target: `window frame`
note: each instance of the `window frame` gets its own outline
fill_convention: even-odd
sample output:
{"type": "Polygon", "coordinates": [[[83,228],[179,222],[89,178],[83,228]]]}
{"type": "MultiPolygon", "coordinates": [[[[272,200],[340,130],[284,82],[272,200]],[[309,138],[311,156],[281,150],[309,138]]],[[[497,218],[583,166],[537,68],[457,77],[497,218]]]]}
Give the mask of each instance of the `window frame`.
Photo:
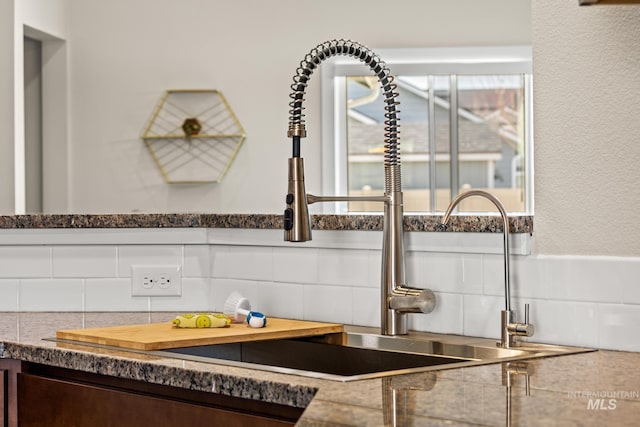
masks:
{"type": "MultiPolygon", "coordinates": [[[[532,46],[518,45],[512,46],[379,49],[375,51],[386,63],[394,76],[456,75],[475,74],[524,74],[525,118],[525,200],[526,211],[517,214],[534,215],[534,194],[533,153],[532,46]]],[[[347,131],[346,114],[346,76],[370,75],[371,71],[356,59],[345,57],[334,57],[325,64],[321,72],[322,172],[322,186],[323,194],[332,195],[348,195],[347,164],[347,131]]],[[[323,213],[346,214],[351,213],[346,202],[322,204],[323,213]]],[[[431,210],[425,214],[433,214],[438,211],[431,210]]],[[[452,159],[458,153],[451,152],[452,159]]]]}

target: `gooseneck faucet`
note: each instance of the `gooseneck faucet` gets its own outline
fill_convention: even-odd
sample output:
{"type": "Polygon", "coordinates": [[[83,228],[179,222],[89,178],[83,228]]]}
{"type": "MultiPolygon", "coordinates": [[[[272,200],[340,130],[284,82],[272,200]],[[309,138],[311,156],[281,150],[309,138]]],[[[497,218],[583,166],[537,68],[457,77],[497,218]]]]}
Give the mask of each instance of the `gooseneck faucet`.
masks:
{"type": "Polygon", "coordinates": [[[492,202],[501,215],[503,227],[504,284],[505,310],[501,310],[501,340],[499,344],[500,347],[508,348],[514,346],[516,336],[532,336],[534,333],[534,326],[529,323],[529,307],[527,303],[525,306],[525,316],[524,323],[518,323],[514,322],[515,314],[511,309],[510,296],[510,272],[509,227],[508,216],[502,204],[497,197],[485,191],[479,190],[471,190],[460,194],[451,202],[441,220],[441,225],[446,226],[453,211],[458,204],[463,200],[472,196],[480,196],[485,198],[492,202]]]}
{"type": "Polygon", "coordinates": [[[292,156],[288,162],[289,170],[288,177],[289,181],[284,217],[285,241],[302,242],[311,240],[311,228],[308,204],[317,202],[340,201],[374,201],[384,203],[383,239],[382,252],[381,329],[383,335],[400,335],[408,333],[407,313],[414,312],[430,313],[435,307],[435,294],[430,290],[406,287],[405,272],[400,154],[399,149],[399,121],[394,79],[386,65],[373,51],[361,44],[351,40],[331,40],[318,45],[305,56],[297,69],[291,86],[288,137],[292,139],[292,156]],[[385,121],[384,162],[385,188],[384,194],[379,196],[316,196],[305,193],[303,158],[300,154],[300,141],[306,134],[303,102],[309,80],[313,72],[325,59],[339,55],[356,58],[369,67],[379,80],[384,96],[385,121]]]}

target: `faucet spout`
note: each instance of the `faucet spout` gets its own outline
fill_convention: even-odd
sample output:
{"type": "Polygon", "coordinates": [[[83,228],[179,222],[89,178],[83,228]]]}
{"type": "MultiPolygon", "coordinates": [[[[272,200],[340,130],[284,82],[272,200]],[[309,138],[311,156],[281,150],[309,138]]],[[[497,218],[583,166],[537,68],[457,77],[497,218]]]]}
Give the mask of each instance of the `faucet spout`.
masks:
{"type": "Polygon", "coordinates": [[[292,156],[289,160],[289,183],[285,209],[283,218],[286,241],[299,242],[311,240],[311,230],[308,204],[317,202],[362,200],[362,198],[347,196],[320,196],[306,195],[304,187],[304,175],[300,150],[300,139],[306,136],[303,103],[307,85],[313,72],[327,58],[339,55],[352,57],[358,59],[372,70],[380,83],[384,95],[385,123],[385,150],[384,162],[385,190],[384,195],[367,199],[384,203],[384,215],[382,261],[381,322],[381,333],[387,335],[408,334],[407,312],[431,312],[435,306],[435,296],[431,290],[416,289],[406,286],[405,271],[401,174],[399,147],[399,132],[396,85],[394,79],[386,65],[374,52],[359,43],[348,40],[332,40],[318,45],[308,53],[300,63],[291,86],[288,135],[292,140],[292,156]]]}
{"type": "Polygon", "coordinates": [[[510,311],[510,266],[509,257],[510,253],[509,244],[509,226],[507,213],[499,199],[490,193],[480,190],[470,190],[458,195],[449,205],[441,220],[442,225],[447,224],[453,211],[458,205],[462,201],[468,197],[477,196],[483,197],[493,203],[500,213],[503,225],[503,237],[504,277],[504,285],[505,311],[510,311]]]}
{"type": "Polygon", "coordinates": [[[447,224],[453,211],[461,201],[469,197],[476,196],[483,197],[491,202],[499,210],[503,225],[503,242],[504,272],[504,288],[505,308],[501,313],[501,339],[499,346],[506,348],[512,347],[515,343],[515,336],[532,336],[534,332],[534,326],[529,323],[528,314],[528,304],[525,308],[526,313],[524,323],[514,323],[514,313],[511,309],[510,282],[510,272],[509,225],[508,216],[502,204],[499,199],[490,193],[480,190],[470,190],[460,194],[451,202],[441,220],[442,226],[447,224]]]}

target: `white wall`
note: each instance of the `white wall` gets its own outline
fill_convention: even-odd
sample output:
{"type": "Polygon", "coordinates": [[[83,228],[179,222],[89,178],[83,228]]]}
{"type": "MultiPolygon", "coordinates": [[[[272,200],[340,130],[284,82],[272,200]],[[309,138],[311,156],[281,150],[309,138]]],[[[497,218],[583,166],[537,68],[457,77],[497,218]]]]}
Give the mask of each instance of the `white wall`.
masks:
{"type": "MultiPolygon", "coordinates": [[[[56,38],[58,44],[67,36],[67,0],[1,0],[0,5],[0,28],[2,32],[0,39],[0,99],[0,128],[3,132],[0,144],[0,213],[6,214],[23,213],[25,204],[24,187],[25,176],[24,133],[25,122],[24,115],[24,74],[23,37],[27,35],[38,40],[47,40],[43,45],[43,70],[51,65],[47,63],[52,54],[52,43],[47,42],[56,38]]],[[[64,104],[57,103],[55,107],[57,111],[51,115],[58,119],[62,115],[66,121],[66,109],[64,104]]],[[[45,86],[54,73],[44,71],[45,86]]],[[[59,87],[63,77],[59,75],[54,77],[59,87]]],[[[58,101],[62,98],[47,97],[53,101],[58,101]]],[[[67,169],[65,162],[57,167],[67,169]]],[[[45,130],[49,129],[45,122],[45,130]]],[[[45,93],[50,89],[45,87],[45,93]]]]}
{"type": "Polygon", "coordinates": [[[640,5],[578,7],[578,0],[558,1],[533,1],[533,20],[536,208],[535,229],[537,252],[547,254],[575,254],[640,256],[640,239],[637,231],[640,205],[640,101],[640,5]]]}
{"type": "MultiPolygon", "coordinates": [[[[309,50],[325,40],[336,38],[353,38],[373,48],[445,46],[460,45],[526,44],[531,43],[530,2],[521,0],[457,0],[401,0],[390,3],[365,0],[283,0],[186,1],[157,0],[117,1],[85,0],[73,3],[70,10],[71,36],[70,51],[72,122],[72,194],[70,212],[180,212],[187,211],[244,213],[248,212],[281,213],[286,186],[286,160],[290,155],[290,142],[287,137],[289,88],[298,63],[309,50]],[[247,138],[234,164],[221,184],[169,186],[165,183],[140,138],[156,104],[166,89],[213,88],[223,92],[246,131],[247,138]]],[[[309,136],[304,143],[308,190],[318,192],[321,187],[320,160],[320,78],[316,75],[310,86],[307,105],[309,136]]]]}
{"type": "Polygon", "coordinates": [[[61,39],[67,38],[68,34],[68,16],[69,0],[14,0],[19,9],[22,23],[38,31],[45,33],[50,37],[55,37],[61,39]]]}
{"type": "Polygon", "coordinates": [[[640,50],[636,47],[640,39],[640,5],[627,5],[578,7],[578,1],[537,0],[532,2],[534,84],[536,209],[534,231],[534,254],[524,263],[535,268],[516,267],[529,292],[535,292],[541,300],[532,303],[532,310],[542,310],[534,321],[540,329],[550,328],[565,336],[572,335],[575,341],[597,332],[601,347],[640,350],[634,331],[640,322],[639,288],[640,266],[640,241],[637,230],[638,211],[640,207],[640,167],[640,122],[637,118],[640,107],[640,50]]]}
{"type": "Polygon", "coordinates": [[[0,59],[0,107],[0,128],[2,132],[0,146],[0,213],[13,213],[14,197],[14,180],[13,171],[15,115],[14,108],[14,89],[15,85],[14,76],[14,9],[13,0],[0,0],[0,59]]]}

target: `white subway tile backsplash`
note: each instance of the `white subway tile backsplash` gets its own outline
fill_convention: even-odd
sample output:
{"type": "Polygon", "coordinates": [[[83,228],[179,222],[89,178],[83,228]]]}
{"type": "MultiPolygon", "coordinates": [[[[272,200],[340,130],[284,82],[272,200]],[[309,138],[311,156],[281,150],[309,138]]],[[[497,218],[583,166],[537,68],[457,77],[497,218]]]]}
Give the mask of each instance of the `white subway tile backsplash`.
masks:
{"type": "Polygon", "coordinates": [[[294,319],[301,319],[304,317],[303,308],[303,286],[299,285],[286,283],[258,282],[256,285],[256,291],[257,295],[254,301],[251,301],[253,310],[259,311],[263,313],[268,317],[276,317],[294,319]]]}
{"type": "Polygon", "coordinates": [[[18,280],[4,279],[0,279],[0,311],[18,311],[18,280]]]}
{"type": "Polygon", "coordinates": [[[547,268],[543,261],[534,255],[527,257],[511,257],[510,262],[511,276],[510,274],[511,284],[511,297],[534,298],[547,299],[552,291],[549,288],[549,282],[545,277],[547,268]]]}
{"type": "Polygon", "coordinates": [[[469,336],[484,337],[500,339],[501,323],[500,311],[505,309],[504,298],[495,296],[464,295],[463,304],[463,334],[469,336]]]}
{"type": "Polygon", "coordinates": [[[540,256],[514,257],[512,264],[512,294],[517,296],[555,300],[590,302],[625,303],[640,304],[640,287],[634,285],[640,275],[640,259],[635,258],[574,256],[540,256]]]}
{"type": "Polygon", "coordinates": [[[379,282],[374,280],[370,272],[370,258],[373,256],[372,251],[362,250],[320,249],[318,252],[317,263],[319,265],[318,278],[318,284],[349,286],[356,287],[365,287],[369,286],[376,287],[380,286],[379,282]]]}
{"type": "Polygon", "coordinates": [[[222,278],[211,278],[210,295],[210,304],[213,311],[223,311],[225,303],[230,295],[235,291],[239,292],[243,296],[249,299],[250,302],[256,301],[258,294],[257,290],[258,282],[251,280],[246,280],[222,278]]]}
{"type": "Polygon", "coordinates": [[[478,294],[482,293],[483,274],[482,255],[476,254],[459,254],[415,252],[407,252],[407,279],[412,286],[423,288],[428,288],[434,291],[454,293],[463,293],[478,294]]]}
{"type": "Polygon", "coordinates": [[[436,295],[436,307],[432,312],[427,314],[419,313],[409,315],[409,325],[410,329],[439,333],[463,334],[463,313],[464,307],[462,294],[450,294],[437,292],[436,295]]]}
{"type": "Polygon", "coordinates": [[[319,261],[318,249],[302,247],[301,248],[289,247],[275,247],[273,250],[273,281],[280,282],[298,284],[306,283],[309,284],[318,283],[320,266],[319,261]]]}
{"type": "Polygon", "coordinates": [[[95,245],[87,245],[85,246],[58,246],[52,248],[52,253],[53,277],[75,277],[84,278],[107,277],[116,277],[117,273],[117,246],[95,245]]]}
{"type": "Polygon", "coordinates": [[[251,280],[261,280],[268,281],[272,280],[273,274],[273,249],[269,247],[249,246],[217,246],[212,246],[211,254],[212,270],[212,276],[218,278],[229,278],[251,280]]]}
{"type": "Polygon", "coordinates": [[[625,304],[631,304],[640,305],[640,284],[637,282],[640,282],[637,278],[640,278],[640,272],[638,272],[636,276],[636,281],[626,281],[623,286],[622,293],[622,302],[625,304]]]}
{"type": "Polygon", "coordinates": [[[461,256],[462,260],[463,280],[462,285],[465,293],[473,293],[480,292],[480,290],[483,286],[485,282],[484,269],[485,271],[484,256],[476,254],[464,254],[461,256]]]}
{"type": "MultiPolygon", "coordinates": [[[[505,274],[504,263],[504,257],[501,255],[482,255],[483,269],[482,273],[483,291],[484,295],[504,295],[505,274]]],[[[512,264],[510,259],[510,269],[513,269],[512,264]]]]}
{"type": "Polygon", "coordinates": [[[604,268],[612,273],[604,280],[604,284],[611,283],[621,283],[621,302],[625,304],[640,304],[640,258],[614,258],[612,262],[604,268]]]}
{"type": "Polygon", "coordinates": [[[622,283],[618,268],[620,264],[616,258],[586,257],[555,257],[545,259],[546,266],[548,267],[549,275],[548,279],[554,289],[562,289],[562,293],[557,296],[572,301],[603,302],[622,302],[622,283]]]}
{"type": "Polygon", "coordinates": [[[179,297],[151,297],[151,303],[150,307],[151,311],[182,311],[187,312],[212,311],[212,305],[210,302],[210,282],[208,278],[182,278],[182,295],[179,297]]]}
{"type": "MultiPolygon", "coordinates": [[[[405,234],[405,245],[408,251],[418,250],[426,252],[439,253],[462,253],[485,254],[503,254],[503,239],[501,233],[468,233],[432,232],[428,233],[420,232],[409,232],[405,234]]],[[[524,233],[510,235],[510,250],[513,255],[530,255],[531,251],[531,235],[524,233]]]]}
{"type": "Polygon", "coordinates": [[[598,316],[598,338],[597,347],[606,349],[610,349],[632,351],[640,351],[640,335],[637,330],[640,320],[640,306],[636,305],[604,304],[597,304],[598,316]]]}
{"type": "MultiPolygon", "coordinates": [[[[592,347],[598,347],[598,317],[596,304],[568,301],[530,300],[530,322],[535,326],[535,335],[528,340],[535,342],[592,347]]],[[[520,311],[519,316],[523,316],[524,312],[520,311]]],[[[521,304],[514,306],[520,309],[521,304]]]]}
{"type": "MultiPolygon", "coordinates": [[[[535,257],[515,257],[511,256],[509,260],[510,278],[510,291],[512,297],[535,298],[548,298],[550,291],[548,288],[550,284],[548,279],[544,278],[543,274],[548,274],[548,272],[543,272],[547,267],[542,267],[543,264],[538,264],[534,261],[535,257]]],[[[504,257],[501,255],[483,255],[484,271],[484,283],[483,290],[485,295],[504,296],[505,292],[505,270],[504,257]]]]}
{"type": "Polygon", "coordinates": [[[131,280],[127,278],[98,278],[94,279],[85,279],[85,311],[149,311],[149,297],[131,297],[131,280]]]}
{"type": "Polygon", "coordinates": [[[364,326],[379,327],[381,324],[381,292],[379,284],[377,288],[367,287],[356,287],[352,288],[353,301],[352,308],[352,323],[356,325],[364,326]]]}
{"type": "Polygon", "coordinates": [[[19,282],[19,305],[18,309],[21,311],[73,311],[80,312],[84,310],[83,299],[84,288],[83,279],[21,279],[19,282]]]}
{"type": "Polygon", "coordinates": [[[382,250],[370,250],[369,253],[369,269],[370,273],[371,285],[369,286],[381,286],[382,274],[381,268],[382,264],[382,250]]]}
{"type": "Polygon", "coordinates": [[[184,248],[184,266],[182,271],[183,277],[195,277],[208,278],[211,274],[211,262],[210,247],[207,245],[186,245],[184,248]]]}
{"type": "MultiPolygon", "coordinates": [[[[311,244],[294,245],[281,243],[275,232],[244,230],[240,232],[224,231],[223,235],[181,242],[145,240],[144,244],[107,240],[96,243],[75,236],[67,242],[61,237],[43,243],[31,242],[0,246],[0,311],[194,311],[223,310],[225,301],[232,291],[239,291],[252,302],[254,309],[265,312],[267,316],[315,320],[378,327],[380,322],[381,235],[361,232],[319,233],[311,244]],[[130,279],[131,265],[180,265],[182,269],[182,297],[131,297],[130,279]]],[[[640,258],[532,255],[523,247],[510,257],[512,309],[522,321],[524,301],[531,304],[531,320],[537,331],[530,341],[640,351],[640,344],[632,329],[640,322],[640,258]]],[[[491,239],[491,244],[482,236],[465,251],[468,236],[455,233],[442,233],[448,240],[438,243],[438,233],[409,233],[407,259],[407,285],[435,290],[438,301],[434,313],[409,315],[409,329],[500,338],[500,312],[504,307],[504,270],[500,239],[491,239]],[[453,240],[456,250],[449,253],[453,240]]]]}
{"type": "Polygon", "coordinates": [[[353,301],[351,289],[339,286],[311,285],[304,285],[303,296],[303,311],[305,320],[342,323],[347,324],[352,324],[352,307],[353,301]]]}
{"type": "Polygon", "coordinates": [[[51,277],[51,248],[44,246],[8,246],[0,247],[0,277],[5,278],[38,278],[51,277]]]}
{"type": "Polygon", "coordinates": [[[131,277],[131,265],[183,265],[183,247],[179,245],[122,245],[118,247],[118,277],[131,277]]]}
{"type": "Polygon", "coordinates": [[[207,229],[191,227],[183,228],[165,227],[167,228],[94,228],[90,229],[74,228],[19,228],[11,229],[3,228],[0,232],[0,238],[3,245],[33,245],[37,246],[46,245],[50,246],[65,245],[120,245],[127,244],[138,245],[142,244],[149,245],[182,244],[207,244],[207,229]]]}

